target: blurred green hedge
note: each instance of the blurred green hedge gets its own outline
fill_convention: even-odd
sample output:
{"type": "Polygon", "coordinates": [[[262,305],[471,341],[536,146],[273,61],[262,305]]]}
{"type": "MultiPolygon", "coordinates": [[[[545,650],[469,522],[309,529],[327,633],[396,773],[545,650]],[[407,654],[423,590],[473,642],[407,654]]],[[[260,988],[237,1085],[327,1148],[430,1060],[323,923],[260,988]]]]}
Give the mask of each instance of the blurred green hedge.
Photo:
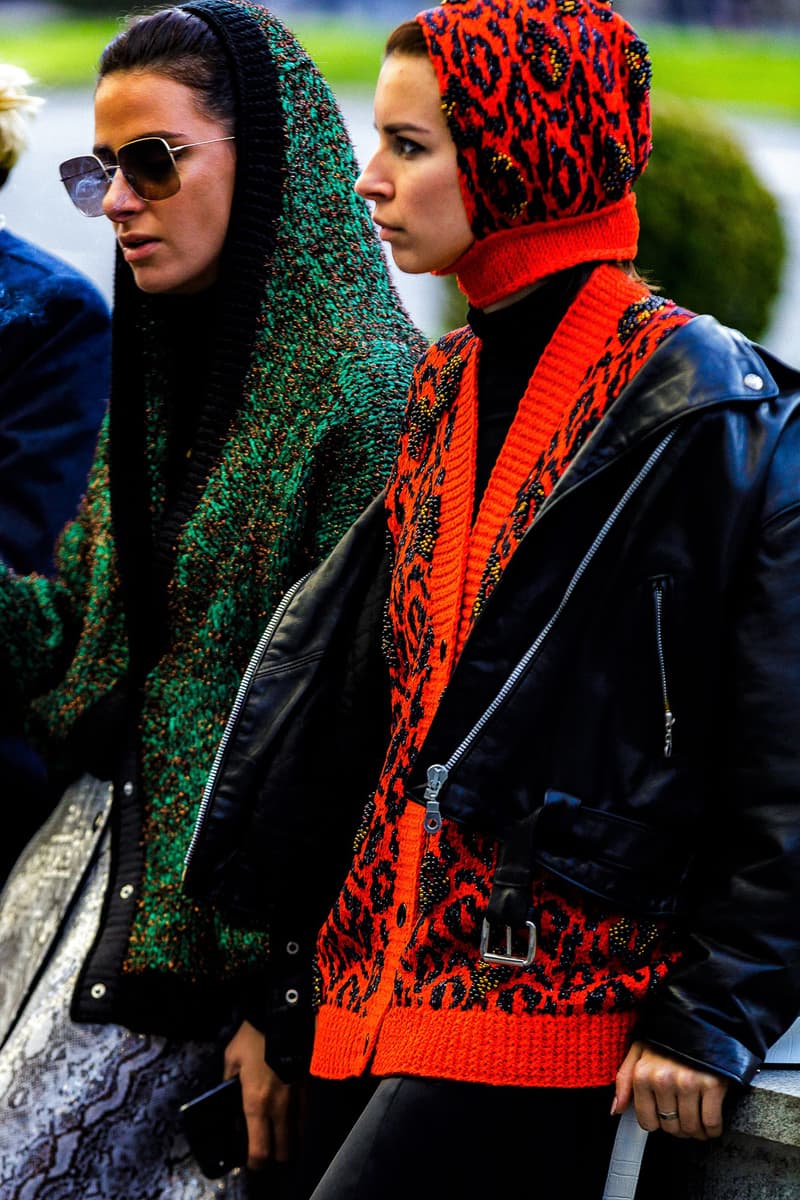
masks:
{"type": "Polygon", "coordinates": [[[637,266],[661,292],[696,312],[709,312],[757,340],[767,329],[772,305],[778,293],[787,252],[787,242],[776,200],[756,175],[737,139],[726,127],[697,108],[672,100],[660,103],[653,116],[653,156],[636,189],[641,225],[637,266]]]}
{"type": "MultiPolygon", "coordinates": [[[[698,313],[713,313],[722,323],[734,326],[752,338],[759,339],[768,328],[772,305],[778,294],[788,245],[775,198],[756,176],[741,145],[727,127],[700,108],[665,97],[653,106],[653,156],[636,189],[641,226],[637,266],[656,290],[698,313]]],[[[450,275],[442,328],[454,328],[464,322],[465,301],[450,275]]]]}

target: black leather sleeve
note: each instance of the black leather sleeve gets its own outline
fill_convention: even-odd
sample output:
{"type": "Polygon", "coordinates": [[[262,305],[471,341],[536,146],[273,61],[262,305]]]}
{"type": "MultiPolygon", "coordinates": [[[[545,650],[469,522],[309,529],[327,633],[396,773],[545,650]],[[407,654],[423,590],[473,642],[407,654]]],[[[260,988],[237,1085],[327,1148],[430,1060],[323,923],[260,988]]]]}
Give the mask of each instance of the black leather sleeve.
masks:
{"type": "Polygon", "coordinates": [[[664,987],[644,1007],[635,1035],[673,1055],[744,1083],[752,1078],[771,1044],[790,1026],[800,1010],[800,420],[794,419],[785,429],[772,463],[758,543],[734,590],[726,685],[718,701],[726,708],[728,763],[721,763],[712,806],[715,814],[696,878],[687,954],[664,987]]]}

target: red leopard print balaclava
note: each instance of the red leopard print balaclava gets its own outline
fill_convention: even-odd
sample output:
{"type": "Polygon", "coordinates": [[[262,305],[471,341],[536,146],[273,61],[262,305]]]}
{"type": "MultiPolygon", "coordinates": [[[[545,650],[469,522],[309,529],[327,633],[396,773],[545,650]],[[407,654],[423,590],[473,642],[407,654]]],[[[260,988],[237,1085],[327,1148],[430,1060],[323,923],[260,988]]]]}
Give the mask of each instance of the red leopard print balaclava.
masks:
{"type": "Polygon", "coordinates": [[[462,195],[476,243],[452,268],[471,301],[482,307],[519,286],[521,272],[527,283],[579,262],[634,258],[639,226],[631,187],[645,167],[651,148],[649,89],[651,70],[647,47],[630,26],[602,0],[451,0],[417,15],[440,88],[443,110],[456,147],[462,195]]]}

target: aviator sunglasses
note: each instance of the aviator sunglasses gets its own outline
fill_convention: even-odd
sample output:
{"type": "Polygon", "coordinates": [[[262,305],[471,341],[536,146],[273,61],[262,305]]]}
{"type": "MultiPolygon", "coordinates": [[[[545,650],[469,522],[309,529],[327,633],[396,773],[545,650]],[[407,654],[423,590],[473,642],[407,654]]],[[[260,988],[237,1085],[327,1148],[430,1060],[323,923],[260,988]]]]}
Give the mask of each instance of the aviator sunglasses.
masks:
{"type": "Polygon", "coordinates": [[[181,186],[175,155],[188,149],[234,139],[233,135],[172,147],[162,138],[153,136],[137,139],[119,147],[114,164],[105,164],[94,154],[67,159],[59,167],[60,177],[73,204],[87,217],[96,217],[103,214],[103,200],[110,187],[117,169],[121,170],[126,182],[136,196],[145,201],[160,201],[175,195],[181,186]]]}

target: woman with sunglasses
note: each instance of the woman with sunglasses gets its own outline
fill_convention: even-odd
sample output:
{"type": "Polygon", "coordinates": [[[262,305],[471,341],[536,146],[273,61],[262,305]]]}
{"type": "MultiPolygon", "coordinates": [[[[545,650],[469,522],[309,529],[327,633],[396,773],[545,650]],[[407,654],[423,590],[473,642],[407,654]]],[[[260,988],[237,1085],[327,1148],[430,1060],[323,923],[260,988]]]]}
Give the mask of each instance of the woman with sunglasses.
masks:
{"type": "Polygon", "coordinates": [[[180,885],[184,854],[221,728],[247,660],[280,593],[324,555],[384,482],[413,362],[425,345],[395,295],[365,203],[353,191],[356,163],[331,91],[287,29],[261,6],[227,0],[196,0],[134,21],[102,53],[96,92],[94,153],[68,160],[60,170],[68,194],[83,215],[110,219],[117,240],[111,398],[84,504],[61,538],[56,579],[0,574],[0,621],[5,701],[23,713],[66,789],[65,799],[15,868],[0,913],[0,1194],[136,1200],[243,1197],[253,1181],[237,1171],[216,1182],[206,1181],[181,1132],[179,1107],[229,1076],[240,1073],[248,1122],[250,1168],[288,1157],[288,1092],[264,1062],[265,934],[237,932],[184,898],[180,885]]]}
{"type": "MultiPolygon", "coordinates": [[[[402,270],[455,275],[469,303],[468,324],[442,337],[416,366],[384,508],[371,513],[390,544],[391,576],[380,626],[391,691],[376,790],[367,794],[352,863],[318,939],[315,1033],[305,1163],[314,1200],[512,1196],[600,1200],[620,1115],[632,1107],[666,1169],[637,1196],[686,1196],[684,1148],[702,1149],[723,1130],[726,1096],[739,1094],[799,1009],[800,811],[800,374],[708,316],[697,316],[651,290],[632,266],[639,230],[632,187],[650,156],[649,53],[633,29],[602,0],[463,0],[428,9],[390,36],[374,99],[378,144],[357,185],[402,270]]],[[[259,808],[290,794],[304,746],[272,720],[270,681],[246,700],[227,748],[227,763],[259,781],[259,808]]],[[[304,592],[288,608],[282,654],[270,647],[271,679],[303,659],[304,592]]],[[[236,775],[223,768],[214,785],[227,813],[257,834],[249,793],[237,813],[236,775]]],[[[249,877],[270,849],[239,837],[238,872],[249,877]]],[[[358,692],[380,695],[379,672],[360,674],[358,692]]],[[[325,772],[346,779],[348,767],[330,748],[325,772]]],[[[349,543],[344,541],[325,568],[330,587],[349,543]]]]}

